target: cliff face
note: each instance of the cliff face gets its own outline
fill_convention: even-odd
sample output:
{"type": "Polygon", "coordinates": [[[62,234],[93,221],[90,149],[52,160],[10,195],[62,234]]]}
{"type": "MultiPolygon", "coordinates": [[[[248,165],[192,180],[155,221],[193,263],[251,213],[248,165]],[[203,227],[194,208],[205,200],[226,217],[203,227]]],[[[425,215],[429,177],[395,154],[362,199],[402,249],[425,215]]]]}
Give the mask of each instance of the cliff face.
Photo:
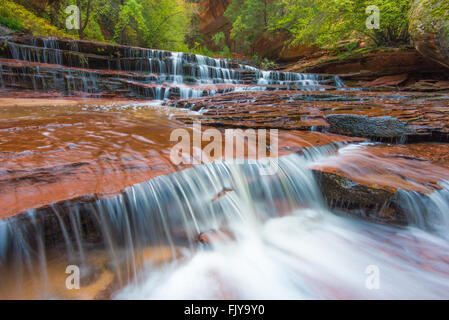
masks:
{"type": "MultiPolygon", "coordinates": [[[[222,32],[226,35],[226,45],[233,51],[235,51],[235,45],[234,41],[230,39],[230,33],[233,25],[230,22],[224,15],[225,11],[232,0],[203,0],[200,4],[201,10],[198,17],[201,22],[199,28],[200,33],[204,35],[205,40],[208,47],[213,50],[219,50],[212,40],[212,36],[217,33],[222,32]]],[[[284,34],[280,34],[271,38],[264,36],[259,37],[254,46],[255,54],[261,57],[266,57],[272,59],[287,61],[293,61],[314,52],[316,48],[311,48],[302,46],[298,47],[288,47],[284,45],[285,41],[288,40],[288,35],[284,34]]]]}
{"type": "Polygon", "coordinates": [[[225,33],[227,41],[227,45],[232,49],[232,41],[230,41],[230,33],[232,26],[230,22],[223,16],[227,8],[230,3],[230,0],[203,0],[200,4],[201,11],[198,16],[200,23],[199,29],[200,33],[204,35],[208,47],[216,50],[215,45],[212,40],[212,36],[217,33],[221,32],[225,33]]]}

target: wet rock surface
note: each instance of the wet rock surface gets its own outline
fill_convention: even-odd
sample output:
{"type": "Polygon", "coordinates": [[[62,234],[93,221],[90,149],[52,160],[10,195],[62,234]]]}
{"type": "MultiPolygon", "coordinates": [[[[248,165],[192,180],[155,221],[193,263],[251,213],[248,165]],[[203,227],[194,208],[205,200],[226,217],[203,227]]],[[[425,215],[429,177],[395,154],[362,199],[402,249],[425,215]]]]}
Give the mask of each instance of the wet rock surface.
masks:
{"type": "Polygon", "coordinates": [[[412,131],[407,128],[405,121],[401,121],[395,118],[389,117],[370,118],[366,116],[340,114],[334,115],[326,115],[326,120],[330,125],[329,130],[336,133],[360,137],[397,138],[401,138],[413,133],[412,131]]]}
{"type": "Polygon", "coordinates": [[[445,105],[448,99],[446,95],[436,95],[377,93],[358,91],[349,91],[303,92],[294,94],[280,91],[271,92],[230,93],[214,97],[207,97],[185,101],[177,101],[170,104],[201,111],[199,115],[176,117],[187,124],[197,121],[221,128],[269,128],[290,129],[286,132],[303,132],[308,135],[320,135],[329,139],[329,132],[339,133],[335,138],[335,142],[342,142],[382,141],[395,144],[376,143],[371,145],[363,145],[353,150],[338,152],[324,163],[317,162],[311,167],[330,206],[343,209],[357,216],[362,211],[376,221],[406,223],[407,219],[402,211],[396,209],[394,203],[398,190],[407,190],[425,195],[441,188],[440,182],[449,179],[446,153],[449,152],[447,141],[447,123],[448,111],[445,105]],[[351,136],[357,140],[345,141],[344,136],[351,136]],[[428,141],[431,143],[412,143],[420,141],[428,141]]]}
{"type": "Polygon", "coordinates": [[[435,61],[430,59],[413,48],[398,49],[400,48],[385,49],[385,48],[365,53],[349,54],[346,56],[340,57],[328,56],[324,53],[318,57],[309,57],[287,67],[286,70],[296,72],[307,72],[331,74],[337,74],[345,81],[349,81],[363,87],[378,91],[424,91],[428,92],[437,91],[446,91],[445,86],[422,87],[418,90],[417,83],[421,81],[446,81],[449,75],[448,71],[435,61]]]}
{"type": "MultiPolygon", "coordinates": [[[[224,134],[225,128],[279,128],[279,156],[296,152],[302,153],[310,148],[334,144],[359,143],[372,137],[398,143],[403,129],[407,130],[409,143],[414,139],[434,142],[425,144],[389,145],[381,144],[364,148],[362,153],[355,154],[318,170],[346,178],[373,189],[379,188],[394,194],[398,188],[417,191],[426,194],[438,188],[438,181],[446,179],[446,160],[447,144],[438,141],[447,139],[446,119],[448,115],[445,96],[439,95],[432,96],[386,94],[380,95],[367,92],[337,91],[292,93],[280,91],[265,92],[241,92],[166,103],[170,105],[191,109],[193,111],[141,104],[131,101],[91,100],[71,101],[31,98],[18,100],[14,95],[1,99],[3,119],[0,126],[3,133],[2,146],[1,198],[4,205],[1,216],[8,217],[29,209],[43,207],[66,200],[82,198],[87,195],[94,199],[118,194],[125,188],[157,176],[172,173],[187,166],[173,166],[169,158],[171,149],[175,142],[168,142],[173,129],[187,126],[190,131],[192,122],[200,120],[204,130],[211,126],[220,128],[224,134]],[[358,123],[359,132],[337,131],[344,134],[332,134],[332,119],[338,111],[338,118],[363,119],[362,124],[358,123]],[[399,128],[393,127],[393,134],[389,133],[376,122],[388,113],[398,119],[387,123],[399,124],[399,128]],[[366,123],[373,122],[371,129],[366,123]],[[169,114],[172,120],[165,120],[169,114]]],[[[371,203],[367,195],[364,201],[371,203]]]]}
{"type": "MultiPolygon", "coordinates": [[[[206,220],[252,210],[262,220],[290,215],[293,210],[300,210],[306,220],[320,218],[307,207],[321,203],[321,192],[334,211],[384,223],[408,224],[411,215],[397,203],[400,196],[425,198],[447,189],[445,181],[449,181],[449,113],[447,93],[395,92],[377,92],[345,87],[337,77],[326,75],[303,75],[284,72],[267,72],[219,60],[195,56],[71,40],[24,37],[9,42],[0,60],[0,77],[3,87],[0,92],[0,235],[8,241],[0,243],[0,259],[11,258],[13,253],[34,252],[28,265],[42,265],[44,248],[64,251],[69,256],[74,255],[86,269],[82,270],[82,290],[77,294],[68,293],[61,287],[66,277],[63,260],[49,261],[50,283],[55,298],[72,298],[107,299],[129,282],[151,261],[152,267],[178,257],[178,248],[194,248],[201,245],[219,246],[234,242],[234,234],[215,225],[201,224],[206,220]],[[208,163],[224,157],[220,155],[203,158],[209,165],[192,167],[191,163],[174,164],[170,157],[174,144],[170,135],[177,129],[185,129],[192,137],[198,120],[203,131],[216,127],[224,137],[227,129],[278,129],[278,148],[282,169],[275,178],[261,176],[248,166],[237,169],[227,164],[208,163]],[[255,207],[235,206],[236,192],[247,194],[249,189],[255,207]],[[228,184],[236,170],[244,183],[228,184]],[[165,99],[157,102],[136,101],[143,98],[165,99]],[[98,250],[111,249],[107,254],[96,254],[94,249],[98,250]]],[[[28,286],[26,292],[9,291],[15,282],[7,278],[5,290],[0,290],[0,296],[37,297],[39,286],[28,286]]],[[[375,88],[399,85],[410,80],[404,77],[389,76],[371,82],[367,87],[375,88]]],[[[422,82],[423,86],[443,88],[444,81],[422,82]]],[[[247,148],[250,139],[244,141],[244,159],[253,157],[247,148]]],[[[192,145],[193,160],[199,155],[192,145]]]]}
{"type": "Polygon", "coordinates": [[[124,107],[119,105],[114,106],[112,100],[106,105],[85,101],[71,107],[61,106],[56,108],[49,100],[47,108],[44,100],[37,106],[20,107],[14,106],[0,107],[2,118],[0,122],[0,143],[1,147],[0,160],[0,201],[2,205],[1,217],[7,217],[27,209],[37,208],[61,201],[73,199],[88,195],[108,196],[114,195],[130,185],[147,180],[159,175],[173,172],[179,169],[171,163],[169,149],[174,144],[169,142],[170,132],[179,125],[157,112],[138,112],[139,107],[131,103],[124,107]]]}
{"type": "Polygon", "coordinates": [[[373,211],[372,215],[377,218],[385,219],[385,213],[389,213],[386,221],[391,218],[390,222],[405,223],[407,218],[404,212],[397,209],[395,204],[399,190],[414,192],[423,195],[428,195],[443,188],[441,183],[449,179],[449,172],[448,168],[449,162],[449,144],[443,143],[422,144],[393,145],[383,144],[361,145],[353,148],[341,149],[333,157],[314,163],[311,167],[319,182],[323,188],[323,192],[329,203],[334,206],[346,209],[351,208],[361,209],[365,212],[373,211]]]}
{"type": "Polygon", "coordinates": [[[359,91],[344,91],[308,92],[294,93],[280,90],[275,91],[227,93],[219,96],[177,101],[169,104],[174,106],[188,108],[196,111],[201,110],[200,114],[176,118],[187,123],[198,121],[208,125],[222,127],[275,128],[284,129],[329,131],[332,127],[326,119],[330,116],[334,125],[351,122],[354,131],[353,135],[367,136],[379,139],[407,135],[409,140],[448,141],[449,125],[449,110],[447,106],[448,98],[446,94],[392,93],[379,93],[359,91]],[[388,126],[389,132],[385,130],[388,126]]]}
{"type": "MultiPolygon", "coordinates": [[[[161,175],[168,174],[190,166],[182,164],[178,166],[174,165],[170,158],[170,150],[178,141],[170,141],[172,130],[185,127],[191,133],[193,127],[186,127],[183,123],[167,118],[182,114],[186,116],[188,112],[178,109],[131,101],[97,100],[31,99],[0,98],[2,120],[0,120],[0,201],[3,205],[0,215],[3,218],[12,216],[26,210],[44,207],[54,203],[81,198],[85,196],[92,198],[110,197],[119,193],[125,188],[161,175]]],[[[341,142],[358,141],[353,138],[316,132],[279,131],[279,154],[284,155],[294,152],[301,152],[307,148],[341,142]]],[[[202,130],[209,129],[205,125],[202,130]]]]}

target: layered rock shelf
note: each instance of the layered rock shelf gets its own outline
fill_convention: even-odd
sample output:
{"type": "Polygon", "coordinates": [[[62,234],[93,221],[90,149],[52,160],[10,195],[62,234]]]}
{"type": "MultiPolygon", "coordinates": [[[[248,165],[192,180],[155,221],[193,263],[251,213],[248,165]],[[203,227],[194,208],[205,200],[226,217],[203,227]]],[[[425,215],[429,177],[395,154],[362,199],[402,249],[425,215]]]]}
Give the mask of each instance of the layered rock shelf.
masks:
{"type": "Polygon", "coordinates": [[[338,87],[342,85],[338,77],[284,72],[266,72],[231,61],[190,54],[172,52],[60,38],[46,38],[19,36],[0,39],[0,78],[3,87],[44,91],[54,90],[67,95],[84,95],[95,97],[120,97],[146,99],[188,98],[239,90],[299,90],[313,90],[323,86],[338,87]]]}
{"type": "Polygon", "coordinates": [[[394,93],[389,92],[381,93],[355,90],[345,91],[307,92],[295,93],[279,90],[281,91],[246,92],[230,93],[218,96],[176,101],[169,103],[170,105],[202,111],[197,115],[181,116],[177,118],[187,123],[199,121],[207,125],[225,127],[272,128],[301,130],[326,131],[358,137],[371,138],[375,141],[384,140],[391,142],[396,141],[426,141],[449,142],[449,110],[447,106],[447,98],[446,94],[394,93]]]}

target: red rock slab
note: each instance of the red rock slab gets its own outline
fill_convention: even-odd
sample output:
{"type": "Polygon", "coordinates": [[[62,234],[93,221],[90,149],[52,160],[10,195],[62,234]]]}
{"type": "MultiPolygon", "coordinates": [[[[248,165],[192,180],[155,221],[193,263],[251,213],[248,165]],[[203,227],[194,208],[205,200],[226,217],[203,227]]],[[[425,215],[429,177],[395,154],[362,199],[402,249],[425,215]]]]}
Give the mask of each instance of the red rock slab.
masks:
{"type": "Polygon", "coordinates": [[[54,96],[57,93],[38,94],[32,91],[28,92],[31,96],[24,95],[22,91],[19,95],[16,91],[9,94],[4,94],[0,89],[0,108],[5,107],[54,107],[61,106],[65,107],[74,106],[91,106],[112,105],[117,106],[128,105],[143,102],[141,101],[126,99],[120,99],[118,98],[113,100],[100,98],[87,98],[69,97],[60,95],[54,96]]]}
{"type": "Polygon", "coordinates": [[[438,183],[449,178],[449,144],[418,144],[402,145],[398,146],[394,145],[378,144],[380,145],[362,146],[345,150],[341,150],[338,154],[311,165],[311,169],[313,169],[346,177],[358,183],[372,188],[386,190],[395,194],[399,188],[404,190],[417,191],[424,194],[430,193],[437,189],[441,189],[438,183]]]}
{"type": "Polygon", "coordinates": [[[401,74],[399,75],[387,76],[381,77],[371,82],[366,83],[365,82],[364,87],[389,86],[395,86],[399,85],[407,80],[408,76],[407,74],[401,74]]]}
{"type": "Polygon", "coordinates": [[[335,134],[315,132],[306,131],[288,130],[279,130],[279,141],[278,145],[279,149],[279,156],[287,155],[292,153],[301,152],[305,149],[308,148],[323,146],[338,143],[342,144],[360,142],[365,140],[358,138],[353,138],[345,136],[335,134]]]}
{"type": "Polygon", "coordinates": [[[370,149],[372,153],[385,158],[400,158],[420,161],[425,162],[431,162],[431,163],[442,167],[449,168],[449,143],[421,143],[419,144],[397,145],[389,145],[386,149],[384,145],[375,145],[370,149]]]}
{"type": "MultiPolygon", "coordinates": [[[[10,217],[26,210],[39,208],[55,203],[87,196],[97,198],[116,195],[125,188],[161,175],[168,174],[189,167],[192,163],[183,163],[176,165],[170,160],[170,152],[177,141],[170,141],[170,137],[174,129],[185,129],[192,135],[193,127],[168,118],[170,114],[186,113],[182,110],[160,106],[135,108],[126,106],[126,101],[106,100],[69,100],[65,106],[63,100],[33,99],[7,99],[0,100],[0,126],[0,218],[10,217]]],[[[352,138],[315,132],[287,131],[279,130],[279,156],[295,152],[301,152],[304,148],[338,142],[359,141],[352,138]]],[[[245,140],[244,157],[251,157],[247,140],[245,140]]],[[[222,158],[218,157],[203,158],[203,161],[212,161],[222,158]]],[[[225,145],[224,130],[221,130],[222,140],[225,145]]],[[[203,150],[209,142],[202,141],[203,150]]],[[[203,126],[200,130],[205,131],[211,127],[203,126]]],[[[195,155],[192,148],[189,155],[195,155]]],[[[272,141],[267,140],[267,146],[272,141]]],[[[271,155],[268,151],[265,156],[271,155]]]]}
{"type": "Polygon", "coordinates": [[[77,107],[13,107],[0,107],[1,118],[0,123],[0,188],[1,218],[11,216],[25,210],[44,206],[57,202],[77,198],[88,195],[106,195],[115,194],[127,187],[162,174],[170,173],[180,169],[169,160],[169,151],[173,143],[169,141],[170,133],[180,125],[153,111],[136,117],[130,112],[121,112],[97,111],[93,109],[77,107]]]}

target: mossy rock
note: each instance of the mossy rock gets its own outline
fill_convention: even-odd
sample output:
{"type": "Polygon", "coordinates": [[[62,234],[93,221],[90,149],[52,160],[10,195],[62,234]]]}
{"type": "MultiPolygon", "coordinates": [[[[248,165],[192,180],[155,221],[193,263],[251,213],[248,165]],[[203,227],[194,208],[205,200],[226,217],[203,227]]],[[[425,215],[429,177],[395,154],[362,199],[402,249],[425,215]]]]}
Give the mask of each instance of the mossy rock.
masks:
{"type": "Polygon", "coordinates": [[[409,15],[409,30],[416,49],[425,57],[444,66],[449,69],[449,3],[445,0],[412,0],[411,9],[409,15]]]}

